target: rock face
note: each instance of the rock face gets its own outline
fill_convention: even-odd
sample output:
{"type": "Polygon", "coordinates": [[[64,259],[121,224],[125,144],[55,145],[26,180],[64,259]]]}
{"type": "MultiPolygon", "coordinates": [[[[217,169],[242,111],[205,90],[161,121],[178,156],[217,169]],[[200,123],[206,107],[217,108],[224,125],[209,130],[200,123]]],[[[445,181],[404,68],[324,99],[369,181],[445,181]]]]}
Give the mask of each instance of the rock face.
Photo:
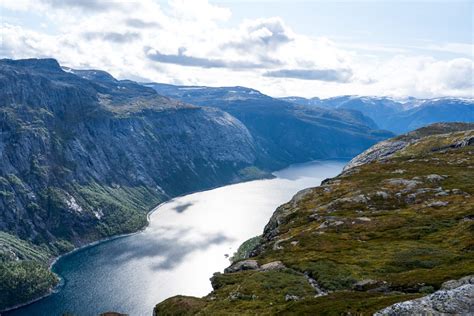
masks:
{"type": "MultiPolygon", "coordinates": [[[[335,178],[324,180],[321,186],[300,191],[289,202],[278,207],[248,256],[242,261],[235,263],[224,273],[215,273],[212,279],[213,292],[199,301],[204,305],[194,312],[204,314],[261,314],[322,315],[371,315],[379,311],[383,315],[409,315],[440,314],[467,315],[473,314],[473,277],[460,278],[472,274],[472,214],[474,202],[474,145],[469,141],[474,135],[474,125],[440,124],[422,129],[390,141],[410,141],[403,149],[383,158],[375,158],[368,163],[360,164],[345,171],[335,178]],[[281,262],[283,269],[265,269],[266,265],[279,266],[276,262],[281,262]],[[252,261],[252,269],[236,269],[247,263],[252,261]],[[229,293],[235,293],[230,302],[229,293]]],[[[171,298],[156,306],[156,311],[167,311],[172,314],[178,298],[171,298]]]]}
{"type": "MultiPolygon", "coordinates": [[[[266,175],[257,168],[267,168],[264,164],[257,165],[256,145],[247,128],[233,116],[218,109],[193,106],[158,95],[154,90],[128,80],[118,81],[105,72],[64,70],[54,59],[32,59],[28,60],[0,60],[0,230],[39,246],[50,258],[85,243],[116,234],[133,232],[146,225],[146,212],[161,201],[175,195],[266,175]]],[[[0,259],[0,266],[11,272],[20,267],[9,257],[27,258],[23,248],[14,246],[20,242],[10,238],[0,244],[0,254],[15,251],[14,256],[4,256],[9,260],[0,259]]],[[[53,283],[49,282],[41,289],[30,293],[32,297],[43,294],[53,283]]],[[[6,302],[0,301],[0,309],[19,302],[10,300],[6,302]]],[[[20,297],[13,288],[3,289],[12,297],[20,297]]],[[[40,262],[47,268],[47,260],[40,262]]],[[[15,284],[15,280],[9,280],[9,284],[15,284]]]]}
{"type": "Polygon", "coordinates": [[[255,270],[259,268],[258,262],[254,260],[244,260],[236,263],[225,269],[224,273],[230,273],[247,270],[255,270]]]}
{"type": "Polygon", "coordinates": [[[474,312],[474,276],[468,276],[458,280],[449,281],[443,284],[442,289],[430,295],[418,299],[397,303],[374,314],[376,316],[399,316],[422,315],[431,315],[435,316],[448,315],[472,315],[474,312]]]}
{"type": "MultiPolygon", "coordinates": [[[[345,166],[344,170],[348,170],[355,167],[375,161],[389,158],[409,145],[415,143],[421,138],[427,135],[437,135],[452,132],[469,130],[474,129],[474,123],[453,123],[449,124],[443,123],[437,123],[389,140],[383,141],[377,144],[355,157],[345,166]]],[[[435,150],[445,149],[451,147],[464,147],[474,143],[472,136],[467,135],[465,138],[459,139],[444,145],[445,148],[435,148],[435,150]]]]}
{"type": "Polygon", "coordinates": [[[152,83],[146,85],[155,89],[158,93],[193,104],[218,108],[227,112],[239,119],[248,129],[254,138],[258,146],[258,159],[277,168],[292,163],[318,159],[352,157],[379,141],[392,136],[390,132],[378,130],[377,126],[371,119],[357,111],[349,109],[331,109],[323,108],[312,105],[297,105],[270,97],[252,89],[241,87],[222,87],[218,88],[177,86],[162,84],[152,83]]]}
{"type": "MultiPolygon", "coordinates": [[[[90,234],[101,235],[115,234],[120,230],[99,231],[100,227],[122,210],[122,216],[126,215],[125,207],[145,211],[163,198],[239,180],[243,169],[253,166],[256,160],[254,140],[243,124],[230,115],[217,109],[192,106],[161,97],[153,90],[129,81],[118,81],[106,73],[95,71],[71,73],[63,71],[55,60],[24,60],[18,61],[2,60],[0,64],[0,115],[1,119],[0,152],[1,161],[0,170],[0,229],[40,243],[54,240],[58,237],[74,242],[90,234]],[[107,193],[118,196],[119,204],[108,198],[107,193]],[[139,200],[120,203],[121,196],[126,200],[134,198],[139,200]],[[138,201],[146,196],[149,201],[138,201]]],[[[133,231],[143,223],[134,223],[124,231],[133,231]]],[[[115,218],[114,226],[127,220],[115,218]]]]}

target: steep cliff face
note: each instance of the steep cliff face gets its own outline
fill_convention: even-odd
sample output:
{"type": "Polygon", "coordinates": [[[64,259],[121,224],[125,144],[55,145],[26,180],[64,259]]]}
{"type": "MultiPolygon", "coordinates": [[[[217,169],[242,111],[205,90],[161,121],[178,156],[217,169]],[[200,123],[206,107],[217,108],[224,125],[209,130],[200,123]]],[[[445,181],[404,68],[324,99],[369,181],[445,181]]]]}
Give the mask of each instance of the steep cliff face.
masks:
{"type": "Polygon", "coordinates": [[[0,198],[1,214],[0,229],[14,233],[29,239],[42,238],[47,241],[58,235],[55,229],[66,230],[64,237],[69,240],[84,238],[84,230],[93,232],[120,207],[120,203],[109,203],[96,196],[95,186],[116,195],[130,195],[123,200],[134,197],[136,189],[142,195],[152,197],[152,201],[136,201],[136,205],[145,209],[165,197],[239,180],[239,171],[254,164],[255,150],[252,137],[240,122],[228,114],[218,110],[187,105],[159,96],[152,90],[130,82],[120,82],[110,77],[84,78],[63,71],[54,60],[1,61],[1,117],[0,154],[2,161],[0,168],[2,194],[0,198]]]}
{"type": "Polygon", "coordinates": [[[280,167],[293,163],[316,159],[348,157],[352,157],[379,141],[394,135],[389,132],[378,130],[377,125],[368,117],[357,111],[345,109],[325,109],[314,106],[298,105],[270,97],[250,88],[238,87],[199,87],[177,86],[153,83],[145,85],[153,88],[161,94],[194,104],[222,109],[239,119],[248,129],[258,145],[258,158],[262,163],[280,167]]]}
{"type": "MultiPolygon", "coordinates": [[[[474,264],[472,242],[474,191],[474,124],[436,124],[386,142],[408,141],[407,145],[392,149],[390,155],[377,156],[353,165],[336,178],[325,180],[320,187],[305,189],[294,196],[292,200],[277,209],[263,231],[263,235],[247,242],[239,249],[238,260],[222,273],[215,273],[211,280],[214,291],[202,299],[180,296],[171,298],[157,305],[154,314],[187,312],[200,315],[224,314],[263,315],[287,314],[310,315],[372,314],[380,310],[379,315],[413,315],[425,308],[437,315],[443,313],[470,314],[474,309],[471,299],[474,295],[471,283],[474,264]],[[385,309],[390,304],[411,300],[385,309]],[[417,299],[433,292],[430,296],[417,299]]],[[[372,147],[363,156],[371,156],[372,147]]]]}
{"type": "MultiPolygon", "coordinates": [[[[0,230],[9,233],[10,238],[1,239],[2,266],[0,272],[12,271],[15,259],[30,260],[24,247],[16,247],[24,240],[45,253],[49,258],[81,244],[116,234],[136,231],[146,224],[146,212],[166,198],[192,191],[266,175],[255,167],[256,155],[254,140],[244,125],[232,116],[218,109],[193,106],[159,96],[154,90],[129,81],[119,81],[105,73],[97,71],[65,71],[52,59],[34,60],[0,60],[0,230]]],[[[17,302],[1,301],[0,308],[17,302]]]]}

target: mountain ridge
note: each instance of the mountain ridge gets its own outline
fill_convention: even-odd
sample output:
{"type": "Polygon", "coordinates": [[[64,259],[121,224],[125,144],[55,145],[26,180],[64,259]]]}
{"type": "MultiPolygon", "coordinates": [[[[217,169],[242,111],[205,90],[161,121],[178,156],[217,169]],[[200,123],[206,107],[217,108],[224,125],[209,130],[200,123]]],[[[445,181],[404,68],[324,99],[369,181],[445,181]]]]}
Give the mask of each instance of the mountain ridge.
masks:
{"type": "Polygon", "coordinates": [[[380,128],[386,129],[398,134],[403,133],[437,122],[474,122],[474,99],[446,97],[427,99],[418,99],[411,97],[400,99],[388,97],[362,96],[347,95],[343,96],[333,97],[325,99],[315,98],[308,99],[300,97],[286,97],[280,99],[297,104],[329,108],[357,110],[368,116],[374,120],[380,128]]]}
{"type": "MultiPolygon", "coordinates": [[[[338,123],[338,138],[353,135],[345,148],[334,150],[327,146],[325,150],[300,156],[287,154],[284,148],[276,146],[273,151],[262,150],[259,134],[252,133],[240,120],[219,108],[191,104],[160,95],[153,89],[129,80],[118,80],[101,70],[77,70],[63,67],[54,59],[4,60],[0,61],[0,190],[0,228],[4,234],[0,240],[0,291],[5,294],[0,300],[0,310],[47,294],[57,284],[57,279],[48,269],[48,261],[77,247],[105,238],[137,231],[146,225],[146,214],[153,207],[171,197],[235,182],[269,177],[271,171],[295,162],[306,161],[314,158],[335,157],[343,154],[352,156],[390,134],[374,131],[366,126],[359,127],[340,118],[327,120],[330,125],[338,123]]],[[[289,140],[296,126],[288,125],[282,136],[289,140]]],[[[313,121],[307,114],[301,112],[305,120],[313,121]]],[[[298,148],[305,144],[304,138],[298,148]]]]}

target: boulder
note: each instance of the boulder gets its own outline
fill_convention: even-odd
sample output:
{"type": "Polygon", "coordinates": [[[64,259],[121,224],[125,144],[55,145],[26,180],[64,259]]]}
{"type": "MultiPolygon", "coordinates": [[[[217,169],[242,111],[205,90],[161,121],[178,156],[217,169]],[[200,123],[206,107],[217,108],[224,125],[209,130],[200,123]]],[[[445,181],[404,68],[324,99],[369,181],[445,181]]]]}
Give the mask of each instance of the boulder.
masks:
{"type": "Polygon", "coordinates": [[[280,261],[272,261],[274,262],[270,262],[261,266],[260,269],[262,271],[268,271],[281,270],[286,268],[284,264],[280,261]]]}
{"type": "Polygon", "coordinates": [[[442,289],[432,294],[418,299],[397,303],[375,313],[374,316],[398,316],[421,315],[439,316],[444,315],[474,315],[474,283],[473,285],[474,275],[457,280],[449,281],[444,283],[442,289]]]}
{"type": "Polygon", "coordinates": [[[244,260],[233,264],[229,267],[224,270],[225,273],[232,273],[247,270],[257,270],[259,267],[258,262],[255,260],[244,260]]]}

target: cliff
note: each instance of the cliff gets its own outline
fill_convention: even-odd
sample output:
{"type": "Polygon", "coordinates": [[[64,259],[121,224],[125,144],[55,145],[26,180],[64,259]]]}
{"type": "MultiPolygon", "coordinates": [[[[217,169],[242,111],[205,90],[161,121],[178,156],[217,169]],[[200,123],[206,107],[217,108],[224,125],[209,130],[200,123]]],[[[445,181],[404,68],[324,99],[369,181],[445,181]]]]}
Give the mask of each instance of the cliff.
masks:
{"type": "Polygon", "coordinates": [[[161,201],[180,194],[269,175],[256,167],[256,151],[253,137],[242,123],[227,113],[217,109],[194,106],[160,96],[154,90],[129,81],[118,81],[105,72],[63,70],[54,59],[33,59],[29,60],[0,60],[0,229],[8,238],[0,238],[0,274],[2,294],[0,309],[46,293],[57,281],[47,270],[47,263],[53,257],[86,243],[117,234],[134,232],[146,225],[146,214],[161,201]],[[30,254],[40,253],[41,260],[30,254]],[[32,264],[38,271],[31,269],[32,264]]]}

